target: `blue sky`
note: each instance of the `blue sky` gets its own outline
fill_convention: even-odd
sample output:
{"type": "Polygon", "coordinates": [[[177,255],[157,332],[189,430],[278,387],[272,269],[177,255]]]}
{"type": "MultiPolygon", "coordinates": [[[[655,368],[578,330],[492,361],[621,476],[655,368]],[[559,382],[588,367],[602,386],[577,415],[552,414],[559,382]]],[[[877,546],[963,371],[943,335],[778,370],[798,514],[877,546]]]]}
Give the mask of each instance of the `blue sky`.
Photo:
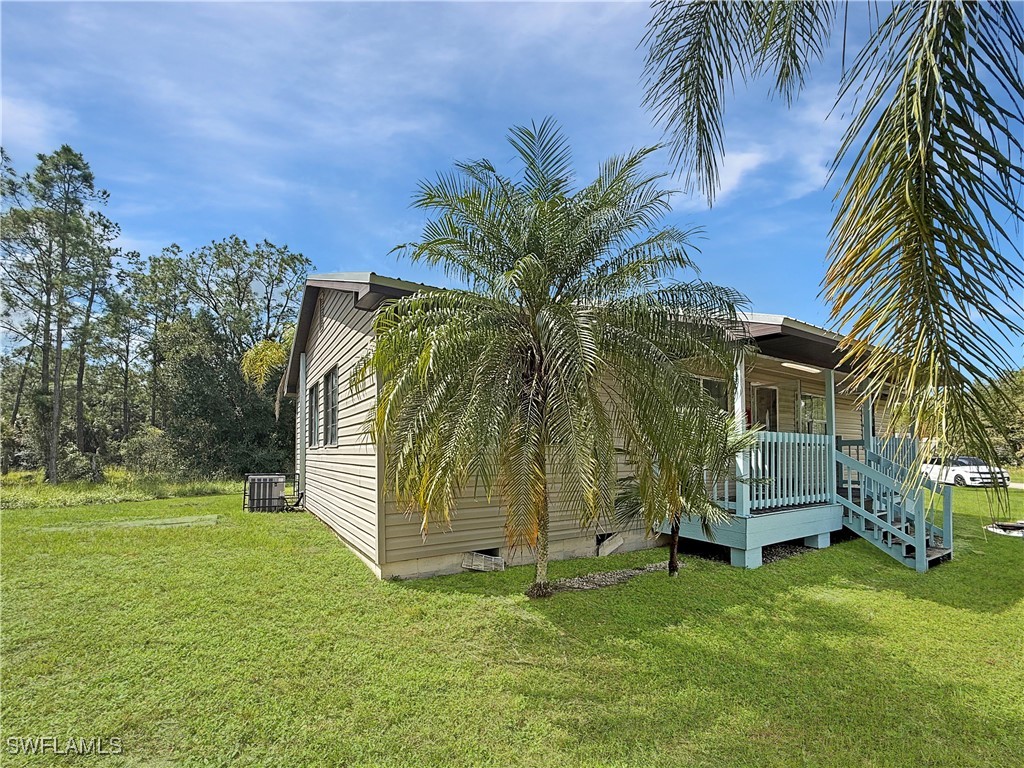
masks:
{"type": "MultiPolygon", "coordinates": [[[[68,143],[85,155],[110,198],[108,215],[122,226],[122,246],[150,254],[175,241],[187,250],[234,233],[253,241],[265,238],[309,256],[318,271],[368,271],[442,284],[445,278],[387,255],[394,245],[417,238],[424,218],[408,206],[417,181],[462,160],[486,157],[502,167],[512,156],[504,137],[509,126],[554,115],[572,140],[579,177],[588,180],[606,156],[659,141],[660,135],[641,105],[643,53],[638,47],[649,12],[646,3],[330,3],[131,3],[2,3],[2,141],[20,171],[30,170],[35,155],[68,143]]],[[[783,313],[824,325],[828,315],[818,295],[832,213],[831,192],[824,189],[827,169],[843,126],[837,118],[827,119],[839,70],[838,45],[793,110],[768,100],[766,83],[741,92],[729,103],[722,193],[712,211],[700,200],[678,195],[670,223],[706,230],[697,260],[705,278],[742,290],[758,311],[783,313]]],[[[668,169],[666,155],[651,163],[668,169]]]]}

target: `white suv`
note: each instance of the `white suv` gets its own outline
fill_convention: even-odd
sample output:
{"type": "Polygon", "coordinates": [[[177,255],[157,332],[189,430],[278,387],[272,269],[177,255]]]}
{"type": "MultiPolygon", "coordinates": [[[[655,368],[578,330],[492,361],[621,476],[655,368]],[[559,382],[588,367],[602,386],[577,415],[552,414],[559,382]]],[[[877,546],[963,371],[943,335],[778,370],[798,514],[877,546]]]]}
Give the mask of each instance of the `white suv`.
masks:
{"type": "Polygon", "coordinates": [[[922,471],[931,480],[941,483],[951,483],[958,486],[1007,486],[1009,482],[1009,474],[1003,469],[986,465],[981,459],[965,456],[947,458],[944,463],[939,458],[931,458],[923,464],[922,471]]]}

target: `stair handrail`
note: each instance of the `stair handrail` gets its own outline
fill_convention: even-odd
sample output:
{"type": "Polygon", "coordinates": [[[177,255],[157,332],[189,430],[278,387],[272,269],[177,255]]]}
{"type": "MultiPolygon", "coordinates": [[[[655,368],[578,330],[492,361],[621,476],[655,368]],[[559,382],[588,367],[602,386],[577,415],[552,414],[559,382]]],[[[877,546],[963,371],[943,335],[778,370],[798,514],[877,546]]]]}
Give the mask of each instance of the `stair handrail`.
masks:
{"type": "MultiPolygon", "coordinates": [[[[899,488],[894,480],[880,471],[837,450],[835,453],[837,461],[847,469],[860,474],[862,479],[869,479],[894,491],[899,491],[899,488]]],[[[908,544],[916,544],[915,537],[892,525],[872,512],[836,493],[836,502],[852,512],[864,518],[908,544]]]]}
{"type": "MultiPolygon", "coordinates": [[[[931,533],[941,536],[945,547],[951,539],[947,537],[946,531],[952,529],[951,492],[947,485],[941,484],[922,474],[919,481],[919,487],[929,490],[935,495],[942,497],[943,521],[942,528],[935,524],[935,519],[937,508],[932,497],[932,503],[927,505],[927,512],[924,518],[923,522],[926,527],[930,527],[931,533]]],[[[875,452],[870,452],[868,456],[881,465],[887,465],[904,476],[893,478],[906,486],[906,477],[910,473],[909,469],[875,452]]],[[[916,518],[916,508],[913,512],[916,518]]]]}

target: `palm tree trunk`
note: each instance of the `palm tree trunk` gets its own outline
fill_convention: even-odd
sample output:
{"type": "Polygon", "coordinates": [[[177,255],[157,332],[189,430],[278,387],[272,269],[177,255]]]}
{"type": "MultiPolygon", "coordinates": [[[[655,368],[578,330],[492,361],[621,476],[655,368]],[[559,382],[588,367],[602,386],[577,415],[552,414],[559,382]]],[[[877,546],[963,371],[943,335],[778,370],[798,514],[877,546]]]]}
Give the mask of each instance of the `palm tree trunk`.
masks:
{"type": "Polygon", "coordinates": [[[550,596],[552,592],[548,579],[549,510],[549,496],[547,482],[545,457],[542,449],[537,461],[537,471],[543,485],[538,512],[537,526],[537,541],[535,551],[535,560],[536,566],[534,582],[526,593],[530,597],[543,597],[550,596]]]}
{"type": "Polygon", "coordinates": [[[538,517],[538,534],[536,552],[536,570],[534,586],[538,587],[547,586],[548,582],[548,547],[549,525],[548,496],[545,482],[545,488],[543,496],[543,502],[538,517]]]}
{"type": "Polygon", "coordinates": [[[678,554],[679,544],[680,522],[678,515],[673,517],[670,534],[668,571],[671,578],[677,576],[679,569],[678,554]]]}

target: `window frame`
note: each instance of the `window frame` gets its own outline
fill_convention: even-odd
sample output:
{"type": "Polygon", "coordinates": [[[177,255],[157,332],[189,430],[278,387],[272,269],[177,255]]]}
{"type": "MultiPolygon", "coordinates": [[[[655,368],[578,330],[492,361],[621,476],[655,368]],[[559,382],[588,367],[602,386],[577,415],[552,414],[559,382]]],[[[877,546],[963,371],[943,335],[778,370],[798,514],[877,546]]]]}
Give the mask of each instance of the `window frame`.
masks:
{"type": "Polygon", "coordinates": [[[827,434],[828,424],[825,404],[826,400],[825,396],[807,392],[801,392],[799,404],[800,410],[800,420],[799,424],[800,432],[806,434],[827,434]],[[807,401],[820,401],[821,405],[821,419],[813,418],[813,413],[809,418],[807,414],[807,401]],[[813,424],[821,424],[821,431],[819,432],[813,429],[813,424]],[[808,429],[808,425],[812,425],[812,429],[808,429]]]}
{"type": "Polygon", "coordinates": [[[320,382],[318,381],[310,386],[307,391],[307,445],[310,449],[319,447],[320,429],[320,382]]]}
{"type": "Polygon", "coordinates": [[[338,385],[338,369],[335,365],[325,373],[322,380],[323,384],[324,415],[323,422],[323,442],[326,447],[338,445],[338,412],[339,408],[338,385]]]}

